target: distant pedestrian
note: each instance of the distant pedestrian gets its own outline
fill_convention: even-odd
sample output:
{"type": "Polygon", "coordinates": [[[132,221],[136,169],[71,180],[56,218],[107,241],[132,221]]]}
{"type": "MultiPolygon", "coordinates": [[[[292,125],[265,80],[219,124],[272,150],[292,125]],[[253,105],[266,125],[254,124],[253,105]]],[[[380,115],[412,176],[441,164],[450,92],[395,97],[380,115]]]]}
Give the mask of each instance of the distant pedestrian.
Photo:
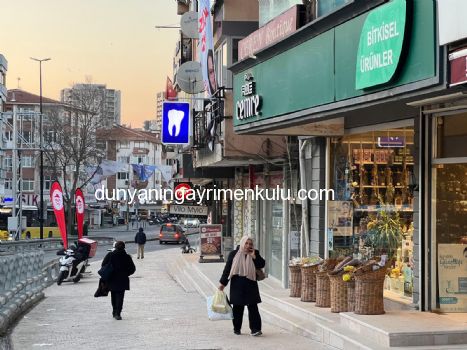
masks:
{"type": "Polygon", "coordinates": [[[147,239],[145,234],[143,228],[139,228],[139,229],[135,236],[135,243],[138,245],[137,250],[137,259],[144,259],[144,247],[147,239]]]}
{"type": "Polygon", "coordinates": [[[131,218],[132,228],[134,228],[136,219],[134,214],[133,216],[132,214],[131,218]]]}
{"type": "Polygon", "coordinates": [[[112,314],[115,319],[122,320],[121,315],[125,292],[126,290],[130,290],[129,276],[133,274],[136,269],[131,256],[126,253],[125,248],[125,244],[122,240],[115,243],[115,250],[107,254],[102,263],[102,267],[108,264],[112,264],[112,272],[108,281],[107,280],[108,287],[111,293],[111,299],[113,310],[112,314]]]}
{"type": "Polygon", "coordinates": [[[220,281],[219,290],[223,291],[225,287],[231,280],[230,295],[230,301],[233,306],[233,325],[235,334],[240,335],[241,331],[243,317],[244,307],[248,306],[249,324],[252,336],[256,336],[261,335],[262,323],[257,304],[261,302],[258,285],[256,278],[256,269],[264,268],[265,264],[265,260],[260,256],[259,251],[254,249],[253,241],[250,237],[244,236],[241,240],[239,246],[233,251],[229,255],[220,281]]]}

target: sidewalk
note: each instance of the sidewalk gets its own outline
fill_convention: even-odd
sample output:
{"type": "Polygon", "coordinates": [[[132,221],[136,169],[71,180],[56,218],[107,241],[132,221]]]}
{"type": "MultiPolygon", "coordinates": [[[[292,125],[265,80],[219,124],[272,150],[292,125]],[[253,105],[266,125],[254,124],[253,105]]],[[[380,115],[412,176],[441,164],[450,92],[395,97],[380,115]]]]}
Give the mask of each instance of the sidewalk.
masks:
{"type": "Polygon", "coordinates": [[[110,297],[93,298],[98,279],[95,273],[99,266],[99,262],[91,263],[91,269],[94,273],[75,284],[66,282],[59,286],[54,285],[45,290],[46,298],[21,319],[13,331],[10,338],[14,349],[24,350],[41,348],[46,349],[234,349],[281,349],[324,349],[309,339],[295,335],[268,324],[263,325],[263,337],[252,337],[248,335],[248,320],[244,319],[243,336],[233,335],[231,321],[208,321],[205,299],[193,291],[186,292],[167,274],[167,266],[173,265],[181,255],[179,249],[175,248],[147,254],[144,260],[133,259],[137,269],[135,275],[131,277],[131,290],[126,294],[121,321],[114,320],[111,315],[110,297]]]}
{"type": "MultiPolygon", "coordinates": [[[[300,298],[289,298],[289,290],[282,288],[280,284],[271,278],[259,283],[263,303],[259,305],[264,319],[272,324],[283,328],[291,332],[308,337],[331,349],[372,349],[467,349],[467,314],[457,314],[439,315],[434,313],[407,311],[388,311],[383,315],[357,315],[351,312],[345,313],[331,313],[329,308],[321,308],[315,307],[315,303],[300,302],[300,298]]],[[[217,288],[224,263],[198,263],[198,254],[180,256],[176,264],[172,265],[170,271],[174,278],[187,290],[195,290],[202,295],[209,295],[217,288]]]]}

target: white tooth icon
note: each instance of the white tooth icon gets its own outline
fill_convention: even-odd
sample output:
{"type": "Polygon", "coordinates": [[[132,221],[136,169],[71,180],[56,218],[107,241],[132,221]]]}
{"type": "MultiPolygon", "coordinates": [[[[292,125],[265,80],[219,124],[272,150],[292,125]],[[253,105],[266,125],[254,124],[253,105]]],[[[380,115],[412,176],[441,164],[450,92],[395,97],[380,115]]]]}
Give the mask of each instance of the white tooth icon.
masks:
{"type": "Polygon", "coordinates": [[[179,135],[180,131],[181,123],[184,118],[185,115],[183,111],[175,110],[170,110],[168,113],[168,117],[169,121],[168,130],[170,136],[174,136],[176,137],[179,135]],[[175,132],[174,134],[173,130],[175,126],[175,132]]]}

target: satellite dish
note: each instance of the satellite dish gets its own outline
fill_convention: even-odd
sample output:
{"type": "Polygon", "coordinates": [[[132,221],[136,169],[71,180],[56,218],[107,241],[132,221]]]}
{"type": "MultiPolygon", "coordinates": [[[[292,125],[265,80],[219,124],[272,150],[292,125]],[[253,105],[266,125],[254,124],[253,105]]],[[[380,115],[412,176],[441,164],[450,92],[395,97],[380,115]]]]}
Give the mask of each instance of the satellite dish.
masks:
{"type": "Polygon", "coordinates": [[[184,36],[188,38],[194,39],[198,39],[199,34],[198,31],[198,12],[193,11],[189,11],[189,12],[184,13],[182,17],[181,18],[181,29],[184,36]]]}
{"type": "Polygon", "coordinates": [[[177,83],[181,90],[189,94],[194,94],[202,92],[205,90],[204,85],[202,73],[202,68],[200,63],[195,61],[190,61],[181,65],[177,73],[176,78],[177,83]]]}

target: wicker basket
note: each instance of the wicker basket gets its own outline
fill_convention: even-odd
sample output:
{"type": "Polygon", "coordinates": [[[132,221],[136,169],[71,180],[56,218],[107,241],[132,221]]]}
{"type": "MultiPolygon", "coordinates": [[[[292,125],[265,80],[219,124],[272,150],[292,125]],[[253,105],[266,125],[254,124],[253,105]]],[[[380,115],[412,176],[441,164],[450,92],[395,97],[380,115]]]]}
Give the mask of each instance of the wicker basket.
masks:
{"type": "Polygon", "coordinates": [[[337,274],[328,274],[330,283],[330,300],[331,312],[337,313],[342,312],[348,312],[348,299],[347,290],[348,282],[343,281],[342,277],[343,273],[339,273],[337,274]]]}
{"type": "Polygon", "coordinates": [[[297,265],[298,266],[289,266],[290,274],[290,297],[300,297],[301,295],[301,267],[297,265]]]}
{"type": "Polygon", "coordinates": [[[330,302],[330,280],[327,272],[317,272],[316,275],[316,306],[319,307],[330,307],[331,303],[330,302]]]}
{"type": "Polygon", "coordinates": [[[365,273],[359,275],[355,274],[355,308],[354,312],[357,314],[368,315],[373,315],[384,314],[384,299],[383,295],[384,283],[387,268],[385,267],[378,270],[365,273]]]}
{"type": "Polygon", "coordinates": [[[353,312],[355,309],[355,282],[356,281],[352,280],[348,282],[347,283],[347,292],[348,310],[349,312],[353,312]]]}
{"type": "Polygon", "coordinates": [[[316,274],[318,270],[318,265],[313,265],[311,266],[301,266],[301,280],[302,284],[301,289],[301,301],[306,302],[316,302],[316,274]]]}

